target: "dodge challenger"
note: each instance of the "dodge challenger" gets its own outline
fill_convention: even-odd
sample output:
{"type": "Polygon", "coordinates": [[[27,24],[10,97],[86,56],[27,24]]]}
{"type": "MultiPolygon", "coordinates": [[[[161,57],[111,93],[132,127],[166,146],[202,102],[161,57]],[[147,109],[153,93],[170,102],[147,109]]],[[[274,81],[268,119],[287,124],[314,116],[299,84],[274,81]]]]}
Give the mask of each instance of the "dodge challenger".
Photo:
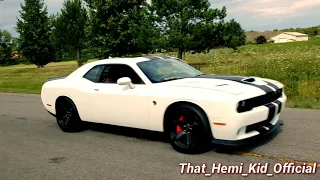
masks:
{"type": "Polygon", "coordinates": [[[284,123],[279,118],[287,98],[284,92],[284,85],[277,81],[260,77],[206,74],[198,70],[178,58],[163,56],[147,56],[131,58],[114,58],[90,62],[80,67],[66,77],[49,78],[43,85],[41,92],[41,100],[47,111],[56,118],[58,124],[62,131],[67,132],[82,131],[85,122],[90,122],[135,128],[163,132],[168,138],[173,148],[177,151],[183,153],[194,153],[205,149],[209,145],[216,144],[234,146],[249,144],[276,131],[284,123]]]}

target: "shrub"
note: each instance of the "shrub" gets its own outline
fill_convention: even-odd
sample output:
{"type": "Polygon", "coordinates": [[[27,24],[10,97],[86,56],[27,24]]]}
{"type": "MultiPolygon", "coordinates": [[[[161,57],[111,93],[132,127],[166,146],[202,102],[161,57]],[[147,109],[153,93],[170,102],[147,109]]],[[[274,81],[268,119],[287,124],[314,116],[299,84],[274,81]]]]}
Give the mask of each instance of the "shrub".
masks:
{"type": "Polygon", "coordinates": [[[258,36],[255,38],[256,44],[266,44],[267,42],[267,38],[265,36],[261,35],[259,36],[258,36]]]}

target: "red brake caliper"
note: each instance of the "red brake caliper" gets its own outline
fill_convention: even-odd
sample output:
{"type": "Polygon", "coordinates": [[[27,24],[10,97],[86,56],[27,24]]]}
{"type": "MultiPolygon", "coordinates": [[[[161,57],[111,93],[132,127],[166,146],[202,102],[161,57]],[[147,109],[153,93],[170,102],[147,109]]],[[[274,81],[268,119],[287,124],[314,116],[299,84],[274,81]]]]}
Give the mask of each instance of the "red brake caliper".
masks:
{"type": "MultiPolygon", "coordinates": [[[[176,128],[176,132],[177,134],[181,133],[182,129],[183,128],[179,125],[177,125],[176,128]]],[[[184,119],[184,116],[180,116],[180,118],[178,119],[181,123],[184,119]]]]}

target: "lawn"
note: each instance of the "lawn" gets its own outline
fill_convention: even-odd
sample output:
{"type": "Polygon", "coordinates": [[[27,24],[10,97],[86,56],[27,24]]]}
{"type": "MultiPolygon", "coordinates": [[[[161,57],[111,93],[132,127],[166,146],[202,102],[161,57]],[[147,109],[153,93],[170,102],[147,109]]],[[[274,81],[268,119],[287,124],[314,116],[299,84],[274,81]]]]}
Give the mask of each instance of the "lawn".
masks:
{"type": "MultiPolygon", "coordinates": [[[[285,91],[288,97],[288,107],[320,109],[320,40],[311,40],[307,42],[300,42],[281,44],[251,45],[241,47],[236,53],[229,49],[222,49],[214,50],[206,54],[191,54],[187,53],[185,60],[190,63],[195,63],[204,62],[208,64],[200,69],[206,73],[242,75],[258,76],[277,80],[285,84],[285,91]]],[[[19,65],[7,67],[0,67],[0,92],[33,93],[39,93],[42,85],[47,78],[67,75],[77,68],[77,63],[72,61],[70,62],[49,63],[45,68],[37,68],[32,65],[19,65]]]]}

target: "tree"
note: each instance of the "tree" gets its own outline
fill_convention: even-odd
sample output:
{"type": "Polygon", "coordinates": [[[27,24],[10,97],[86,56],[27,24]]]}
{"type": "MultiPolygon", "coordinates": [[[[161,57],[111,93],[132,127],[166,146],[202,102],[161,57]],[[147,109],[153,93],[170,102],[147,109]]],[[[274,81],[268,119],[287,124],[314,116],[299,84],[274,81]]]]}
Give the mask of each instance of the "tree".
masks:
{"type": "Polygon", "coordinates": [[[50,40],[53,47],[53,54],[55,61],[61,61],[63,56],[63,49],[61,44],[59,44],[58,39],[57,33],[55,31],[55,24],[58,14],[57,15],[51,14],[49,17],[51,29],[50,40]]]}
{"type": "MultiPolygon", "coordinates": [[[[225,38],[225,27],[226,27],[224,22],[220,22],[216,23],[212,23],[208,24],[209,23],[203,24],[199,24],[191,28],[190,27],[189,39],[186,43],[185,47],[186,47],[183,52],[187,51],[191,51],[195,53],[207,52],[214,48],[218,48],[221,47],[226,46],[224,36],[225,38]]],[[[182,53],[181,52],[177,54],[179,55],[177,56],[181,58],[182,53]]]]}
{"type": "Polygon", "coordinates": [[[15,37],[12,37],[11,46],[11,48],[13,51],[18,50],[19,52],[19,39],[15,37]]]}
{"type": "Polygon", "coordinates": [[[6,64],[11,57],[11,54],[14,47],[14,40],[11,34],[6,30],[0,30],[0,64],[6,64]]]}
{"type": "Polygon", "coordinates": [[[20,35],[19,41],[19,48],[22,52],[24,56],[32,63],[39,67],[43,67],[50,62],[54,60],[53,48],[50,41],[50,37],[51,29],[50,22],[47,11],[47,7],[44,6],[43,0],[25,0],[24,4],[20,4],[21,9],[20,14],[20,18],[17,23],[17,31],[20,35]]]}
{"type": "Polygon", "coordinates": [[[240,24],[233,19],[231,19],[229,23],[228,21],[225,25],[224,32],[223,38],[224,36],[224,46],[227,47],[231,48],[235,50],[240,46],[246,44],[246,36],[245,32],[242,28],[240,24]]]}
{"type": "Polygon", "coordinates": [[[265,36],[261,35],[259,36],[258,36],[255,38],[256,44],[263,44],[267,43],[267,38],[265,36]]]}
{"type": "Polygon", "coordinates": [[[157,20],[158,26],[163,36],[168,43],[168,47],[178,49],[178,58],[182,58],[183,52],[191,50],[198,52],[206,51],[215,47],[222,45],[223,41],[221,30],[223,29],[223,24],[222,20],[226,17],[226,8],[218,9],[212,9],[208,0],[160,0],[152,0],[151,6],[154,12],[155,19],[157,20]]]}
{"type": "Polygon", "coordinates": [[[130,55],[134,54],[147,53],[153,49],[153,35],[155,33],[152,22],[149,18],[149,12],[147,9],[148,5],[145,0],[119,0],[115,1],[95,0],[85,0],[89,8],[90,23],[88,31],[90,34],[90,43],[92,48],[99,56],[99,58],[106,58],[110,56],[114,57],[114,56],[118,57],[130,55]]]}
{"type": "Polygon", "coordinates": [[[309,30],[312,32],[308,33],[309,34],[312,36],[316,36],[320,34],[319,33],[320,29],[317,27],[313,27],[309,30]]]}
{"type": "Polygon", "coordinates": [[[84,7],[81,0],[64,0],[63,7],[60,14],[53,18],[54,26],[53,32],[54,40],[57,46],[62,48],[66,52],[72,52],[70,51],[76,52],[77,60],[80,63],[80,56],[81,52],[84,47],[85,33],[85,29],[87,21],[87,11],[84,7]]]}

